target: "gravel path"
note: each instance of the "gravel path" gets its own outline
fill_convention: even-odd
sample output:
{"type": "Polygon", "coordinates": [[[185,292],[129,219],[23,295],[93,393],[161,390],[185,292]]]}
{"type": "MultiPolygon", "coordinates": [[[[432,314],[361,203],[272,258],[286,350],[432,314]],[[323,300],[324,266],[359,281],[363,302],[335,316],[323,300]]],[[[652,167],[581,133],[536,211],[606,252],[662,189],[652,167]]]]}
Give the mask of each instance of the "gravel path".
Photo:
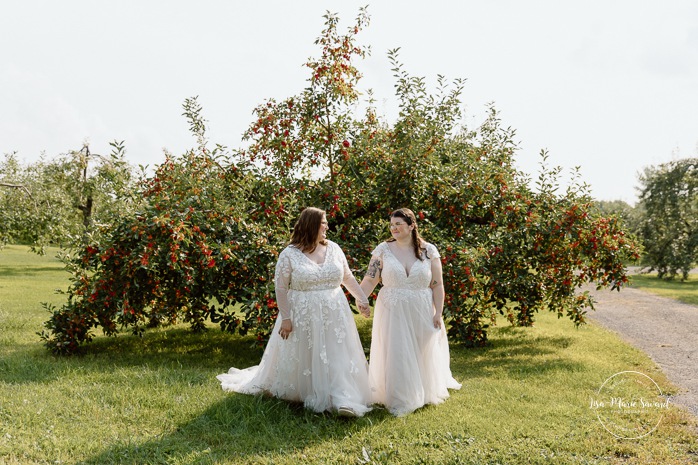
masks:
{"type": "Polygon", "coordinates": [[[597,291],[591,287],[590,292],[597,302],[595,311],[587,312],[590,319],[619,334],[622,339],[647,353],[673,383],[681,388],[680,392],[669,401],[684,407],[694,415],[698,417],[698,306],[684,304],[671,299],[653,295],[637,289],[625,288],[620,291],[601,290],[597,291]]]}

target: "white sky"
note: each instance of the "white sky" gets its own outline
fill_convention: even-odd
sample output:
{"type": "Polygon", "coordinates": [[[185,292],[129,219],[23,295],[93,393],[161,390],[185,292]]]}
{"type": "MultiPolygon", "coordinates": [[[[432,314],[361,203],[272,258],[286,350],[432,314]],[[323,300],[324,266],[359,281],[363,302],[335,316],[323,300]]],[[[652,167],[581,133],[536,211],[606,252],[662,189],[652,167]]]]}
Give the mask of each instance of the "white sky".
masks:
{"type": "MultiPolygon", "coordinates": [[[[487,102],[494,102],[505,125],[516,129],[521,148],[516,158],[521,169],[535,176],[541,148],[550,151],[550,164],[564,166],[565,178],[573,166],[581,166],[582,179],[590,184],[595,198],[635,203],[638,171],[680,157],[696,156],[698,143],[698,2],[691,0],[536,0],[404,0],[398,1],[376,0],[369,4],[371,23],[358,40],[372,48],[372,56],[357,65],[364,75],[361,88],[373,88],[380,111],[389,118],[394,109],[393,80],[386,51],[400,46],[400,58],[406,70],[435,86],[436,74],[467,79],[463,97],[468,126],[475,127],[483,120],[487,102]]],[[[270,97],[283,98],[300,93],[309,74],[303,63],[320,52],[313,42],[323,28],[323,14],[328,11],[340,13],[340,31],[350,26],[364,0],[204,0],[36,1],[0,0],[0,153],[16,152],[27,162],[36,161],[43,150],[50,157],[79,147],[87,139],[93,152],[108,153],[110,140],[125,140],[128,158],[134,163],[155,165],[164,159],[163,148],[178,154],[195,145],[180,107],[185,98],[198,95],[209,124],[209,141],[233,147],[241,146],[240,137],[252,120],[251,110],[270,97]]]]}

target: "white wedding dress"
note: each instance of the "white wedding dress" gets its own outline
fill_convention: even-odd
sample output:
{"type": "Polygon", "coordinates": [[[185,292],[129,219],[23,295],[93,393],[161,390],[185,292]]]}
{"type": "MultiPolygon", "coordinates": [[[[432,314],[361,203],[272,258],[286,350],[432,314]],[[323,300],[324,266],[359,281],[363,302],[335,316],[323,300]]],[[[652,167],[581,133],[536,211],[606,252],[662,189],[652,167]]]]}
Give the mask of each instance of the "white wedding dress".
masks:
{"type": "Polygon", "coordinates": [[[280,310],[287,306],[294,329],[285,341],[279,334],[283,311],[280,312],[259,365],[244,369],[231,368],[228,373],[216,376],[224,390],[248,394],[269,394],[286,400],[303,402],[306,407],[317,412],[335,411],[341,407],[349,407],[359,416],[371,410],[367,361],[360,341],[352,312],[340,284],[344,284],[354,297],[365,298],[348,265],[344,253],[336,243],[329,241],[323,264],[316,264],[294,246],[289,246],[280,253],[275,272],[276,292],[280,310]]]}
{"type": "Polygon", "coordinates": [[[371,254],[382,259],[381,279],[383,286],[379,292],[375,307],[369,368],[369,381],[371,385],[373,402],[384,405],[392,414],[399,416],[405,415],[427,404],[439,404],[449,397],[448,389],[460,389],[461,385],[453,378],[450,368],[450,358],[447,336],[443,322],[440,329],[436,329],[433,324],[434,309],[432,293],[430,286],[432,276],[430,259],[441,257],[434,245],[426,243],[427,259],[417,260],[408,271],[392,253],[387,243],[383,242],[371,254]]]}

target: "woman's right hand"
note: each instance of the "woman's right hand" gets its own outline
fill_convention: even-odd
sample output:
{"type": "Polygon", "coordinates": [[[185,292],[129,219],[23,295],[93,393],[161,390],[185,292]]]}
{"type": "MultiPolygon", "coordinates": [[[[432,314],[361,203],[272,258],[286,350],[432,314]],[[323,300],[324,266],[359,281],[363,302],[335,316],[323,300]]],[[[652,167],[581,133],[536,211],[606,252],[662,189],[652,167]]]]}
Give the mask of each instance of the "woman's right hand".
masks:
{"type": "Polygon", "coordinates": [[[284,339],[287,339],[293,329],[291,319],[283,319],[281,325],[281,327],[279,331],[279,335],[284,339]]]}
{"type": "Polygon", "coordinates": [[[369,318],[370,316],[370,308],[369,304],[365,303],[357,303],[357,306],[360,312],[364,317],[369,318]]]}

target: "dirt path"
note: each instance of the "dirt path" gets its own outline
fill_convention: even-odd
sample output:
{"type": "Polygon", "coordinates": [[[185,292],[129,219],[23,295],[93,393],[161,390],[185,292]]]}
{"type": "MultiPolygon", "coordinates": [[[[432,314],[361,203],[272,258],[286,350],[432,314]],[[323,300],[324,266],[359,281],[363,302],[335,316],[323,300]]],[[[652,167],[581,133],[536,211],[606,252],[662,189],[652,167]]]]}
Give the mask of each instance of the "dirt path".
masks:
{"type": "Polygon", "coordinates": [[[621,292],[605,290],[589,290],[597,302],[596,310],[588,313],[589,317],[603,326],[618,333],[622,339],[647,353],[673,383],[682,388],[680,392],[669,401],[684,407],[694,415],[698,417],[698,306],[687,305],[667,298],[659,297],[637,289],[625,288],[621,292]]]}

